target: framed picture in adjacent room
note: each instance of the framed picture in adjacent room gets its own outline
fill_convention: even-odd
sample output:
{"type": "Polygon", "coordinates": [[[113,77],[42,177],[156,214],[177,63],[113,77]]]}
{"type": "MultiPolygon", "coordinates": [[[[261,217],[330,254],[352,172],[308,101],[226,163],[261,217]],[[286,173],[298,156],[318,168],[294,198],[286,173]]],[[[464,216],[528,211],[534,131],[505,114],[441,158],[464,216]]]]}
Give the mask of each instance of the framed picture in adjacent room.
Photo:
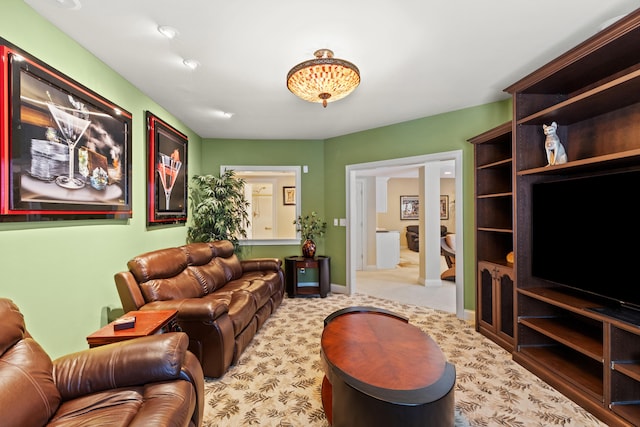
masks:
{"type": "Polygon", "coordinates": [[[447,195],[440,195],[440,219],[443,220],[448,220],[449,218],[449,196],[447,195]]]}
{"type": "Polygon", "coordinates": [[[187,219],[187,204],[188,200],[187,187],[187,151],[188,137],[152,113],[146,112],[148,134],[147,138],[148,146],[148,208],[147,221],[148,225],[156,225],[178,223],[184,223],[187,219]]]}
{"type": "Polygon", "coordinates": [[[0,221],[45,221],[57,219],[93,219],[130,218],[132,214],[131,195],[131,114],[89,89],[27,54],[11,46],[0,45],[2,82],[8,90],[0,92],[1,129],[0,160],[0,183],[2,196],[0,200],[0,221]]]}
{"type": "Polygon", "coordinates": [[[296,195],[295,191],[296,191],[295,187],[283,187],[283,204],[286,205],[295,205],[296,203],[296,195]]]}
{"type": "Polygon", "coordinates": [[[419,219],[419,196],[411,196],[405,195],[400,197],[400,220],[415,220],[419,219]]]}

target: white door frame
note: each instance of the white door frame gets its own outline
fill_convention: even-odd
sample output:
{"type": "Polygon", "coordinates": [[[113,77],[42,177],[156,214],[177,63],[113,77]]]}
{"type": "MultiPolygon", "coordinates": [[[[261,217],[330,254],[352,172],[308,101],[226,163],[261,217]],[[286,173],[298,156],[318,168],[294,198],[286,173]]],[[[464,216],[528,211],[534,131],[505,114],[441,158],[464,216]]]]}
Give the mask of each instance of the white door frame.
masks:
{"type": "MultiPolygon", "coordinates": [[[[356,189],[356,176],[358,171],[387,167],[424,164],[437,161],[455,160],[455,178],[456,200],[455,206],[456,264],[464,267],[463,204],[463,180],[462,149],[445,152],[365,163],[349,165],[346,166],[346,214],[347,218],[346,233],[346,264],[347,268],[346,281],[346,290],[349,295],[355,293],[356,275],[355,263],[357,254],[356,239],[357,210],[355,193],[356,189]]],[[[455,281],[456,289],[456,315],[460,318],[465,318],[464,305],[464,268],[457,268],[455,281]]]]}

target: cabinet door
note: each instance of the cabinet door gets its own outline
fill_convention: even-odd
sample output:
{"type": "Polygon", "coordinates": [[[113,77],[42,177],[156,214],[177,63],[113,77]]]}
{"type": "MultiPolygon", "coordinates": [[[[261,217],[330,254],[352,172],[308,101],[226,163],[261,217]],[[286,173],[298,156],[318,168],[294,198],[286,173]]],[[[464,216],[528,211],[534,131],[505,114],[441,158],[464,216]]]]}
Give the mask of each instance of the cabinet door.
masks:
{"type": "Polygon", "coordinates": [[[498,315],[499,319],[497,325],[498,333],[506,336],[506,339],[514,339],[514,282],[512,274],[512,269],[508,268],[498,268],[496,278],[497,294],[499,297],[497,303],[499,306],[498,315]]]}
{"type": "Polygon", "coordinates": [[[478,318],[480,325],[493,331],[495,327],[494,316],[494,272],[495,266],[491,264],[479,263],[478,280],[478,309],[480,314],[479,319],[478,318]]]}

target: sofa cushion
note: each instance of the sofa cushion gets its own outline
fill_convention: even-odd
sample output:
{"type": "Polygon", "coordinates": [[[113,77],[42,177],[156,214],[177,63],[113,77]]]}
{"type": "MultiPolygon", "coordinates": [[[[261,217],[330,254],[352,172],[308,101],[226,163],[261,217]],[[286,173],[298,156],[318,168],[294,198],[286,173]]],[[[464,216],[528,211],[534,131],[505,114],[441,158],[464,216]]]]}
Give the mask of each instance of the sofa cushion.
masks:
{"type": "Polygon", "coordinates": [[[240,278],[243,274],[243,270],[240,262],[237,256],[235,254],[226,258],[220,257],[215,257],[215,262],[222,267],[225,273],[226,282],[240,278]]]}
{"type": "Polygon", "coordinates": [[[229,317],[231,318],[234,330],[234,335],[239,335],[252,320],[258,308],[256,302],[255,297],[249,292],[242,290],[237,290],[231,293],[231,299],[229,305],[229,317]]]}
{"type": "Polygon", "coordinates": [[[225,269],[221,264],[212,260],[208,263],[203,265],[190,265],[188,268],[199,281],[202,288],[205,294],[211,293],[225,286],[227,282],[225,269]]]}
{"type": "Polygon", "coordinates": [[[187,269],[180,272],[175,276],[167,278],[159,278],[146,281],[139,284],[140,289],[144,297],[146,302],[155,301],[163,301],[202,297],[206,294],[205,290],[200,282],[191,270],[187,269]]]}
{"type": "Polygon", "coordinates": [[[57,427],[90,425],[111,426],[128,426],[141,408],[143,401],[143,386],[137,387],[103,391],[80,397],[63,403],[47,425],[47,427],[57,427]]]}
{"type": "Polygon", "coordinates": [[[269,300],[273,290],[269,283],[259,279],[251,280],[243,277],[243,278],[229,282],[224,288],[234,292],[240,290],[246,291],[254,298],[256,309],[260,308],[269,300]]]}
{"type": "Polygon", "coordinates": [[[167,278],[175,276],[186,268],[188,264],[188,258],[187,253],[180,248],[167,248],[146,253],[135,257],[128,262],[127,266],[138,282],[145,282],[152,279],[159,278],[167,278]]]}

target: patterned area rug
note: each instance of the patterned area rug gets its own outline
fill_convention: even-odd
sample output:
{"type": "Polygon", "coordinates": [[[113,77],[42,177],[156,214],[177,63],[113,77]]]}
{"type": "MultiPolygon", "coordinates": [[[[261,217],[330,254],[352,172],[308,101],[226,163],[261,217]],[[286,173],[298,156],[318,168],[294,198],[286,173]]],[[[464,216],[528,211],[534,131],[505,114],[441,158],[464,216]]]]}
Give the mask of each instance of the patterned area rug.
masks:
{"type": "Polygon", "coordinates": [[[326,298],[310,298],[286,299],[257,334],[238,362],[220,379],[205,379],[205,427],[240,426],[307,427],[328,427],[321,401],[321,385],[323,374],[320,364],[320,341],[324,318],[335,311],[350,306],[373,306],[389,310],[409,318],[410,323],[420,328],[437,342],[450,362],[456,366],[456,427],[493,426],[553,426],[574,427],[605,426],[593,416],[513,361],[510,354],[475,331],[473,326],[449,313],[358,294],[353,296],[332,294],[326,298]]]}

